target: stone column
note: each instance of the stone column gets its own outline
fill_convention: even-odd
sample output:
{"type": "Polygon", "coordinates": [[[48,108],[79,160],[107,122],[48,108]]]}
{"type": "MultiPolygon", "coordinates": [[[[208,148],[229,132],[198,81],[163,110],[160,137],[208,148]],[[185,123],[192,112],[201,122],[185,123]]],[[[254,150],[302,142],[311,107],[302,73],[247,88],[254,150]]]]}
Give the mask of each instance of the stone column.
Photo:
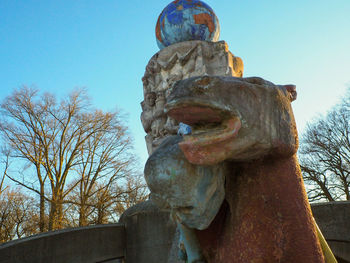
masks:
{"type": "Polygon", "coordinates": [[[173,84],[177,81],[193,77],[209,75],[220,76],[243,77],[243,62],[240,58],[235,56],[229,51],[228,46],[224,41],[217,42],[201,41],[186,41],[171,45],[161,50],[152,57],[146,67],[145,75],[142,79],[143,85],[144,101],[141,102],[142,110],[141,119],[144,129],[147,134],[145,138],[149,155],[153,152],[167,136],[176,134],[178,128],[178,124],[175,120],[168,117],[164,112],[164,106],[173,84]]]}

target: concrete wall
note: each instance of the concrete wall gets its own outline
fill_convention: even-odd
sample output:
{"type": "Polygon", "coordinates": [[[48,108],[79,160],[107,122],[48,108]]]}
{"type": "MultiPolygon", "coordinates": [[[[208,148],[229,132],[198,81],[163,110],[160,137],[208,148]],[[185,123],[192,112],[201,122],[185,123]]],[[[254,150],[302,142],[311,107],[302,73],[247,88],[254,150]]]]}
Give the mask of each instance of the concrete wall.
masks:
{"type": "Polygon", "coordinates": [[[312,209],[314,216],[321,230],[333,252],[339,260],[339,262],[350,262],[350,202],[331,202],[327,203],[313,204],[312,209]]]}
{"type": "MultiPolygon", "coordinates": [[[[177,258],[178,251],[176,227],[169,218],[169,213],[159,210],[151,201],[146,201],[127,210],[120,220],[121,224],[114,224],[63,230],[46,233],[10,242],[0,245],[0,263],[7,263],[114,263],[122,262],[116,259],[126,257],[125,263],[181,263],[177,258]]],[[[332,203],[313,204],[312,208],[314,216],[322,232],[340,263],[350,262],[350,202],[336,202],[332,203]]]]}
{"type": "Polygon", "coordinates": [[[13,241],[0,245],[0,263],[82,263],[113,262],[116,258],[120,258],[124,256],[125,246],[125,227],[121,224],[113,224],[109,225],[104,225],[72,229],[68,229],[45,233],[22,239],[13,241]]]}
{"type": "Polygon", "coordinates": [[[0,246],[0,262],[4,263],[117,263],[123,262],[130,263],[179,263],[177,256],[178,251],[176,227],[169,217],[169,213],[160,210],[150,201],[146,201],[127,210],[120,219],[121,224],[115,224],[62,230],[58,231],[45,233],[7,243],[0,246]],[[125,258],[123,261],[116,258],[125,258]]]}
{"type": "Polygon", "coordinates": [[[177,260],[177,243],[176,226],[170,219],[168,212],[161,211],[150,201],[146,201],[126,210],[120,220],[120,222],[125,224],[126,232],[126,248],[125,263],[175,263],[182,262],[177,260]]]}

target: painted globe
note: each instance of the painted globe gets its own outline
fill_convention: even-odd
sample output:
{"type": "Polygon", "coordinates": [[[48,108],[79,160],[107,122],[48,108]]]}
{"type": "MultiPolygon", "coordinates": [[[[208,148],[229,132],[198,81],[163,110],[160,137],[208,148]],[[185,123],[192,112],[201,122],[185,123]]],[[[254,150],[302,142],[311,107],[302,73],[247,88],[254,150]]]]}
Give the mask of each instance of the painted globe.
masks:
{"type": "Polygon", "coordinates": [[[199,0],[177,0],[172,2],[163,10],[158,19],[156,26],[156,36],[158,47],[162,49],[167,46],[180,42],[192,40],[215,41],[219,39],[220,30],[219,21],[211,7],[199,0]]]}

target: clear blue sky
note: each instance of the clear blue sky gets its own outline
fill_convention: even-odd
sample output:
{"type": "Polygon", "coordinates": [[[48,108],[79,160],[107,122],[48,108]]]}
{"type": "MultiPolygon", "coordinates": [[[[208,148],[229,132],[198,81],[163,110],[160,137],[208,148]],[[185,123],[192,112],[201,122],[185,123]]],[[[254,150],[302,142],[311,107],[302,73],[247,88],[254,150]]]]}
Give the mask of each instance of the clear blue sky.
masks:
{"type": "MultiPolygon", "coordinates": [[[[128,120],[135,143],[136,151],[143,163],[147,157],[143,131],[139,118],[141,112],[140,103],[143,99],[141,79],[146,65],[151,56],[158,51],[155,39],[154,29],[158,15],[170,1],[166,0],[93,0],[0,0],[0,100],[4,99],[13,89],[25,85],[33,85],[42,90],[63,96],[76,87],[87,87],[95,107],[110,110],[116,107],[123,109],[129,116],[128,120]]],[[[226,0],[206,0],[218,16],[221,27],[221,40],[225,40],[234,54],[241,57],[245,64],[245,76],[259,76],[278,84],[296,83],[299,97],[294,104],[294,110],[300,132],[305,127],[305,123],[320,113],[324,113],[338,101],[350,84],[350,0],[296,0],[292,1],[248,0],[244,1],[226,0]]]]}

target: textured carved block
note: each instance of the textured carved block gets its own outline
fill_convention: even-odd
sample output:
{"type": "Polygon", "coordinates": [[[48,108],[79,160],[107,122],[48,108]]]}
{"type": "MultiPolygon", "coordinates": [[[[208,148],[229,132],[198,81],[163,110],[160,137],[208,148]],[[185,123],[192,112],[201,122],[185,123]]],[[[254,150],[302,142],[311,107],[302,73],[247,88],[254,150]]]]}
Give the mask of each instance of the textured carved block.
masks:
{"type": "Polygon", "coordinates": [[[141,120],[144,128],[147,134],[146,141],[148,151],[150,155],[155,149],[164,139],[168,135],[176,134],[177,129],[177,125],[176,121],[166,116],[164,112],[164,106],[168,95],[173,85],[177,81],[192,77],[205,75],[226,76],[242,77],[243,73],[243,62],[239,57],[235,57],[228,49],[226,42],[187,41],[172,45],[161,50],[153,56],[146,67],[145,75],[142,79],[143,83],[144,100],[141,104],[142,108],[141,120]]]}

